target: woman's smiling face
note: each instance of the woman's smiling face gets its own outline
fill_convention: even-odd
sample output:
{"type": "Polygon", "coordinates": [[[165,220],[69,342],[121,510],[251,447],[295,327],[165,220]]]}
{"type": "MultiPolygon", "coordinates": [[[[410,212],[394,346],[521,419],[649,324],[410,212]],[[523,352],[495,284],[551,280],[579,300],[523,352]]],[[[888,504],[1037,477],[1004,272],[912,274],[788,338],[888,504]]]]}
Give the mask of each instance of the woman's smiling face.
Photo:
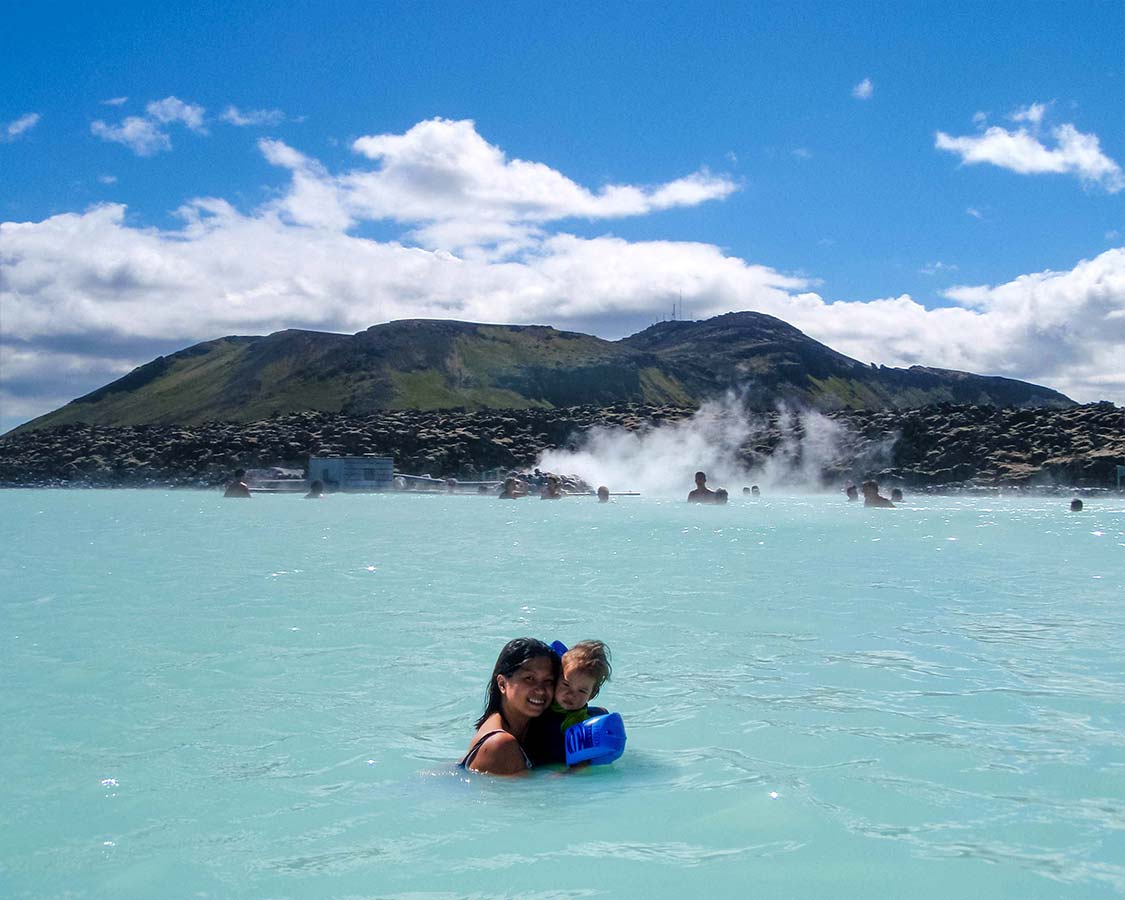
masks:
{"type": "Polygon", "coordinates": [[[510,710],[532,718],[541,715],[553,700],[555,684],[554,669],[551,659],[544,657],[537,657],[528,661],[509,676],[498,675],[497,679],[506,704],[510,710]]]}

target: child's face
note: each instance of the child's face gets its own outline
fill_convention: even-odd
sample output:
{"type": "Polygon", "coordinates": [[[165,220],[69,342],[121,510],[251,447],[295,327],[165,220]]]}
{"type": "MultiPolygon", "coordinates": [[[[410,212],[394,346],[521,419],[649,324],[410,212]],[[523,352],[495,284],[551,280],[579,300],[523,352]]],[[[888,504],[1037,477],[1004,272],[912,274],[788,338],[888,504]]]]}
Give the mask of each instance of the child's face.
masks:
{"type": "Polygon", "coordinates": [[[562,673],[556,686],[555,701],[563,708],[569,711],[579,709],[588,704],[596,686],[596,679],[594,675],[568,667],[564,663],[562,673]]]}

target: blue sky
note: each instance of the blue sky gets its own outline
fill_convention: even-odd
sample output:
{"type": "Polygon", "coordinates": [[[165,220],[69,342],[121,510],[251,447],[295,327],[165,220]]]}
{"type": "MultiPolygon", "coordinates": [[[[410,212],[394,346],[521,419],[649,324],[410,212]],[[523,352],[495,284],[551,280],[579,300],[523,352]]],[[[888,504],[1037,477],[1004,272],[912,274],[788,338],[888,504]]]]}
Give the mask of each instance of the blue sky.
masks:
{"type": "Polygon", "coordinates": [[[889,365],[929,364],[1040,381],[1082,400],[1125,400],[1125,53],[1125,4],[489,4],[411,3],[108,5],[9,4],[0,47],[0,427],[8,427],[80,395],[160,353],[220,335],[302,327],[347,331],[410,315],[553,324],[617,338],[666,315],[680,294],[690,317],[750,308],[780,316],[844,353],[889,365]]]}

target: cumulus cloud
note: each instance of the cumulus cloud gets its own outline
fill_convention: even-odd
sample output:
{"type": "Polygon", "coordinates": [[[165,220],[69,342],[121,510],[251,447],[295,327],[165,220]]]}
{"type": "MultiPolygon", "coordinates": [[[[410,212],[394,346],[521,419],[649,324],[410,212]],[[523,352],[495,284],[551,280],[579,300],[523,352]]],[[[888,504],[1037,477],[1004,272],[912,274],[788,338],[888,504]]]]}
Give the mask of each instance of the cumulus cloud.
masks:
{"type": "Polygon", "coordinates": [[[1099,139],[1096,135],[1082,133],[1070,122],[1049,129],[1049,145],[1042,142],[1039,131],[1047,110],[1047,104],[1033,103],[1012,113],[1009,118],[1018,123],[1025,123],[1029,126],[1011,130],[998,126],[989,127],[981,134],[957,137],[938,130],[935,137],[935,148],[957,154],[966,165],[987,163],[1022,174],[1041,174],[1050,173],[1076,175],[1085,185],[1098,185],[1110,193],[1116,193],[1125,188],[1125,177],[1119,164],[1102,152],[1099,139]]]}
{"type": "Polygon", "coordinates": [[[874,88],[873,82],[869,77],[865,77],[862,81],[855,85],[852,89],[851,94],[853,98],[861,100],[868,100],[873,96],[874,88]]]}
{"type": "Polygon", "coordinates": [[[257,143],[266,160],[273,165],[290,170],[291,182],[288,192],[273,205],[274,210],[282,214],[290,221],[312,227],[345,230],[355,222],[346,207],[346,199],[332,177],[320,163],[305,156],[282,142],[263,138],[257,143]]]}
{"type": "Polygon", "coordinates": [[[173,96],[146,104],[146,116],[128,116],[117,126],[97,119],[91,123],[91,133],[105,141],[123,144],[139,156],[150,156],[172,148],[171,138],[162,126],[179,123],[198,134],[207,134],[204,120],[205,110],[202,106],[185,102],[173,96]]]}
{"type": "Polygon", "coordinates": [[[671,291],[698,297],[692,308],[702,316],[727,311],[739,294],[767,301],[808,285],[805,281],[725,255],[714,245],[671,242],[630,242],[616,237],[583,238],[563,233],[547,236],[526,257],[499,262],[354,237],[339,230],[292,225],[271,212],[244,215],[222,200],[197,200],[181,209],[183,228],[165,232],[126,225],[124,205],[106,204],[79,214],[63,214],[38,223],[0,224],[6,336],[28,340],[103,334],[154,340],[199,339],[233,331],[258,333],[294,325],[348,331],[393,318],[425,316],[508,322],[534,320],[564,323],[632,313],[644,317],[671,291]]]}
{"type": "Polygon", "coordinates": [[[187,103],[173,96],[158,101],[152,101],[146,105],[146,112],[151,119],[162,124],[181,123],[191,130],[205,135],[204,119],[205,109],[199,105],[187,103]]]}
{"type": "Polygon", "coordinates": [[[479,135],[472,121],[436,119],[421,122],[404,133],[361,137],[353,143],[353,150],[376,165],[331,175],[321,164],[280,141],[262,138],[258,145],[268,162],[291,171],[291,189],[273,205],[274,211],[294,224],[342,229],[360,221],[390,221],[410,226],[405,236],[424,247],[471,253],[488,252],[501,257],[526,248],[544,238],[544,224],[572,218],[592,220],[634,216],[672,208],[691,206],[726,197],[738,188],[732,179],[703,170],[656,186],[610,185],[592,191],[542,163],[511,159],[479,135]]]}
{"type": "Polygon", "coordinates": [[[844,354],[889,365],[924,364],[1027,379],[1050,385],[1083,400],[1125,399],[1125,248],[1112,249],[1067,271],[1031,273],[999,285],[957,287],[947,293],[949,306],[930,310],[910,297],[826,301],[811,280],[730,255],[712,244],[680,241],[631,241],[610,235],[582,236],[553,224],[573,217],[603,219],[719,195],[705,173],[654,186],[589,189],[542,164],[516,162],[461,129],[445,129],[448,147],[431,135],[425,152],[405,141],[374,145],[376,168],[333,175],[318,161],[278,141],[260,142],[265,157],[293,175],[285,193],[261,208],[244,212],[218,197],[191,200],[178,211],[183,224],[165,231],[132,222],[123,205],[107,204],[34,222],[0,223],[0,301],[4,323],[0,352],[21,362],[18,397],[5,376],[3,406],[30,415],[93,389],[121,372],[177,347],[226,334],[259,334],[290,327],[349,332],[398,318],[427,317],[515,323],[542,322],[617,338],[647,325],[679,296],[697,319],[737,309],[775,314],[844,354]],[[453,253],[445,243],[426,244],[408,237],[421,229],[435,239],[446,226],[461,240],[477,224],[487,242],[506,229],[508,243],[466,246],[453,253]],[[376,217],[400,226],[399,240],[376,240],[350,233],[351,226],[376,217]]]}
{"type": "Polygon", "coordinates": [[[8,123],[0,123],[0,142],[14,141],[35,127],[41,119],[41,115],[37,113],[28,113],[8,123]]]}
{"type": "Polygon", "coordinates": [[[119,143],[126,146],[139,156],[151,156],[163,150],[170,150],[172,146],[169,136],[150,120],[142,117],[129,116],[118,125],[110,125],[100,120],[96,120],[91,123],[91,133],[105,141],[119,143]]]}
{"type": "MultiPolygon", "coordinates": [[[[609,185],[592,191],[543,163],[508,158],[502,150],[483,139],[470,120],[453,121],[438,118],[419,123],[403,134],[385,134],[362,137],[353,142],[353,151],[379,164],[376,169],[357,170],[332,179],[338,201],[355,219],[386,219],[418,226],[411,236],[424,244],[455,249],[495,241],[524,243],[544,223],[570,218],[601,219],[634,216],[674,207],[691,206],[728,196],[738,188],[730,178],[703,171],[657,186],[609,185]]],[[[294,172],[307,170],[293,165],[294,172]]]]}
{"type": "Polygon", "coordinates": [[[1039,126],[1042,122],[1049,104],[1033,103],[1025,107],[1019,108],[1011,113],[1009,117],[1012,121],[1019,122],[1028,122],[1035,126],[1039,126]]]}
{"type": "Polygon", "coordinates": [[[1011,377],[1045,384],[1086,402],[1105,398],[1125,403],[1125,363],[1119,350],[1125,338],[1125,248],[1114,248],[1063,272],[1046,271],[1024,275],[998,286],[957,286],[944,294],[956,305],[928,310],[907,295],[883,300],[825,304],[815,297],[789,319],[820,340],[856,358],[900,365],[922,364],[1011,377]]]}
{"type": "Polygon", "coordinates": [[[243,127],[248,126],[265,126],[281,124],[287,116],[279,109],[241,110],[230,104],[219,117],[232,125],[243,127]]]}

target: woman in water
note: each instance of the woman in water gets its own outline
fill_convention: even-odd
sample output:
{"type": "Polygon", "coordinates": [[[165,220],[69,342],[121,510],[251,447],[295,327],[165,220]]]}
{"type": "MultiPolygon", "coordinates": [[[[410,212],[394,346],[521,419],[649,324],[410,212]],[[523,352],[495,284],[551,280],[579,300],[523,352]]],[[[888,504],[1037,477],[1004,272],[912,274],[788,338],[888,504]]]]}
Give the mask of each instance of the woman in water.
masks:
{"type": "Polygon", "coordinates": [[[505,644],[496,662],[488,689],[488,699],[484,713],[475,724],[477,729],[469,750],[459,765],[471,771],[499,775],[520,774],[533,765],[522,747],[531,720],[543,714],[551,704],[560,668],[560,658],[546,643],[532,638],[517,638],[505,644]]]}

